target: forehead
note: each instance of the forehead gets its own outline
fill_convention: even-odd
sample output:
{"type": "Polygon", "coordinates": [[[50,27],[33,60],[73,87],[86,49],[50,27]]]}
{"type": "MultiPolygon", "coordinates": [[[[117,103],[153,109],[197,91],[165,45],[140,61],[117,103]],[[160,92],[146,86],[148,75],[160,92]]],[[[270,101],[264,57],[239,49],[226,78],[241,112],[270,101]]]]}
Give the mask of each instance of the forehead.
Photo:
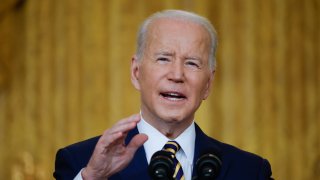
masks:
{"type": "Polygon", "coordinates": [[[194,22],[181,19],[176,19],[160,18],[150,23],[148,30],[146,39],[146,43],[148,47],[153,46],[161,46],[168,47],[172,46],[176,48],[181,48],[187,50],[187,49],[200,50],[199,47],[203,50],[209,50],[210,46],[210,36],[206,29],[200,24],[194,22]]]}
{"type": "Polygon", "coordinates": [[[165,34],[169,36],[171,35],[173,36],[178,34],[181,35],[192,35],[202,40],[209,40],[210,36],[206,29],[199,23],[194,22],[190,20],[181,19],[175,18],[160,18],[155,20],[154,20],[150,23],[148,29],[147,34],[148,38],[149,36],[154,37],[155,34],[165,34]]]}

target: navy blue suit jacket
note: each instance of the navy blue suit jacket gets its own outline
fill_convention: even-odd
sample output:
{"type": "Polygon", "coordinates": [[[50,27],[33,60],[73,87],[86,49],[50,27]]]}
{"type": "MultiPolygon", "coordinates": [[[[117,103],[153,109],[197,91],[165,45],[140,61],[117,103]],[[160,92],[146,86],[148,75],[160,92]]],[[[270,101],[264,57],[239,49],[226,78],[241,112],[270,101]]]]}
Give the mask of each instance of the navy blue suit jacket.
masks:
{"type": "MultiPolygon", "coordinates": [[[[222,164],[221,170],[217,179],[220,180],[262,180],[271,179],[271,168],[268,161],[254,154],[243,151],[235,147],[218,141],[205,135],[200,128],[196,124],[196,139],[195,144],[194,165],[203,151],[212,150],[220,157],[222,164]]],[[[86,166],[92,154],[99,137],[95,137],[69,146],[68,146],[58,151],[56,157],[54,177],[57,179],[73,179],[80,171],[80,170],[86,166]]],[[[143,145],[137,151],[133,159],[125,169],[109,178],[109,180],[135,179],[144,180],[150,180],[147,169],[148,165],[143,145]]],[[[137,127],[135,129],[129,132],[125,142],[128,143],[138,132],[137,127]]],[[[194,167],[193,176],[197,175],[194,167]]]]}

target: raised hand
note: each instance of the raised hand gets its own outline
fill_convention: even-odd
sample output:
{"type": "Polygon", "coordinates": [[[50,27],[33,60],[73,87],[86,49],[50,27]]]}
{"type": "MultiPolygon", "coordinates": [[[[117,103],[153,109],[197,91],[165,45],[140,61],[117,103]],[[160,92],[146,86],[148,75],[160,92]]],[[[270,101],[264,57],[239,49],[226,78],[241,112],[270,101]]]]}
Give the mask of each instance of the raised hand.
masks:
{"type": "Polygon", "coordinates": [[[132,159],[137,149],[148,139],[147,135],[143,134],[139,134],[133,137],[133,138],[127,146],[125,144],[125,139],[129,131],[135,128],[137,124],[140,120],[140,115],[137,114],[121,120],[118,122],[111,128],[105,131],[99,140],[89,161],[89,162],[82,172],[83,179],[106,179],[112,175],[120,171],[126,167],[132,159]]]}

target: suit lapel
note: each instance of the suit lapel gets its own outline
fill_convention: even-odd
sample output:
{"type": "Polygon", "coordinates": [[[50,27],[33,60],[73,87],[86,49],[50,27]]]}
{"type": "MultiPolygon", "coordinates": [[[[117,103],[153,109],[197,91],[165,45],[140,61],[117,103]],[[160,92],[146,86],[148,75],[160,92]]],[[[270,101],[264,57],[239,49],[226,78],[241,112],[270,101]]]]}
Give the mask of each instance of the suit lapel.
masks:
{"type": "MultiPolygon", "coordinates": [[[[222,166],[221,170],[217,179],[223,179],[223,178],[227,171],[228,166],[228,162],[224,161],[224,156],[222,147],[221,142],[215,140],[207,136],[200,128],[197,124],[195,124],[196,136],[194,156],[193,165],[193,170],[192,177],[197,176],[196,167],[196,162],[201,155],[209,151],[212,152],[219,157],[222,161],[222,166]]],[[[148,165],[144,148],[142,145],[137,151],[134,156],[132,160],[126,168],[118,174],[122,179],[128,179],[128,178],[132,179],[149,180],[150,178],[148,174],[148,170],[147,169],[148,165]]],[[[125,141],[126,145],[128,145],[132,138],[139,133],[137,128],[136,128],[129,132],[125,141]]]]}
{"type": "MultiPolygon", "coordinates": [[[[119,174],[121,177],[121,179],[135,179],[146,180],[150,179],[148,173],[147,169],[148,165],[146,157],[146,154],[143,146],[141,146],[136,152],[132,160],[126,168],[119,174]]],[[[132,130],[128,133],[128,134],[125,141],[126,145],[128,145],[132,138],[139,133],[137,128],[136,128],[132,130]]]]}
{"type": "Polygon", "coordinates": [[[197,176],[196,166],[196,162],[199,158],[202,155],[209,152],[213,153],[219,157],[223,164],[218,177],[216,178],[219,179],[223,179],[225,172],[226,174],[227,168],[225,167],[228,167],[227,162],[223,162],[224,156],[222,147],[221,142],[220,142],[209,137],[203,132],[197,124],[195,124],[196,134],[195,149],[194,153],[193,170],[193,177],[197,176]]]}

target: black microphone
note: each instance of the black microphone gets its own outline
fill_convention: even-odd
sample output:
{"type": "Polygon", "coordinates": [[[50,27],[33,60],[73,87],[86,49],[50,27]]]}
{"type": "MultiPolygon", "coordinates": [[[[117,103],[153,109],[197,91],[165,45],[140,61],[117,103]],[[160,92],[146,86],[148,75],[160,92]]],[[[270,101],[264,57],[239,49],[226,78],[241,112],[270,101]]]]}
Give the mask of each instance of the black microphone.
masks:
{"type": "Polygon", "coordinates": [[[199,180],[211,180],[215,179],[218,175],[220,171],[222,164],[221,160],[215,155],[212,153],[207,153],[205,154],[204,154],[197,160],[196,165],[197,176],[196,179],[199,180]]]}
{"type": "Polygon", "coordinates": [[[151,158],[150,165],[149,163],[148,170],[149,174],[153,180],[172,180],[173,178],[174,168],[174,164],[170,153],[166,151],[160,150],[153,154],[153,155],[151,158]]]}

